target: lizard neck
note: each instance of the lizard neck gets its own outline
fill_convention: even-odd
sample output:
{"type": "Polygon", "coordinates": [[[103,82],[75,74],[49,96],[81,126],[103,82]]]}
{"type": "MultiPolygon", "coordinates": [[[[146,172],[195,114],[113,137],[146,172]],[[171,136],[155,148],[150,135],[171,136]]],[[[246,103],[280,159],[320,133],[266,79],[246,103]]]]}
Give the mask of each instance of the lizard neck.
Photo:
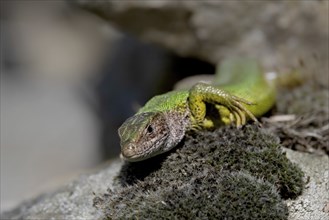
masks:
{"type": "Polygon", "coordinates": [[[165,147],[165,151],[167,151],[174,147],[182,140],[185,135],[186,131],[187,131],[191,124],[191,121],[190,116],[191,118],[190,112],[187,106],[186,105],[186,109],[182,111],[176,111],[174,110],[163,113],[165,114],[166,121],[170,129],[170,133],[168,137],[167,141],[164,147],[165,147]]]}

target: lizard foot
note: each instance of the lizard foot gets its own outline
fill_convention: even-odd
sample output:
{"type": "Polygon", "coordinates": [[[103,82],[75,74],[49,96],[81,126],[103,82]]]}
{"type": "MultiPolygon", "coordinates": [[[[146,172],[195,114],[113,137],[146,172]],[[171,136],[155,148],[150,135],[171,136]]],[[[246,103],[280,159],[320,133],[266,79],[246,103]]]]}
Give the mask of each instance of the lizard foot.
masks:
{"type": "Polygon", "coordinates": [[[248,117],[255,122],[258,123],[258,121],[256,118],[243,104],[248,105],[254,105],[255,103],[250,102],[242,98],[232,95],[228,95],[227,99],[227,103],[226,106],[229,110],[233,117],[233,120],[231,121],[235,121],[237,127],[239,127],[245,124],[247,120],[247,116],[248,117]]]}

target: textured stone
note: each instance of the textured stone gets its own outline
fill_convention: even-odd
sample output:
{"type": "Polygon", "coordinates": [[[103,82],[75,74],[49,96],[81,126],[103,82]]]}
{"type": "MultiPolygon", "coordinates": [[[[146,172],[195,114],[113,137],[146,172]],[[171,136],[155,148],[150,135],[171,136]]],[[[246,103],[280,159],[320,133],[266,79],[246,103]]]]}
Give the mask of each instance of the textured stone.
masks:
{"type": "Polygon", "coordinates": [[[84,174],[74,181],[58,190],[56,192],[44,194],[37,198],[23,203],[18,207],[11,211],[3,213],[0,218],[1,219],[34,219],[32,220],[41,219],[65,219],[69,220],[74,219],[96,219],[100,218],[100,213],[92,206],[93,202],[94,194],[104,193],[108,187],[112,187],[114,177],[120,169],[122,162],[118,159],[111,162],[105,168],[101,168],[97,173],[88,174],[84,174]]]}
{"type": "Polygon", "coordinates": [[[92,11],[109,20],[112,24],[125,31],[133,34],[146,41],[158,43],[183,56],[194,56],[215,63],[225,57],[239,55],[257,57],[267,66],[272,68],[295,62],[303,56],[308,56],[312,53],[328,53],[324,45],[328,45],[328,1],[281,1],[277,2],[269,1],[262,2],[258,1],[165,1],[116,1],[106,0],[96,1],[76,0],[80,6],[92,11]]]}
{"type": "Polygon", "coordinates": [[[304,172],[308,182],[302,195],[295,200],[291,200],[287,202],[289,208],[290,214],[289,219],[294,220],[305,220],[312,219],[316,220],[325,219],[329,219],[329,211],[325,212],[325,209],[329,202],[329,157],[324,155],[321,156],[309,154],[288,150],[286,150],[288,158],[293,162],[297,163],[304,172]]]}
{"type": "MultiPolygon", "coordinates": [[[[113,188],[113,179],[120,170],[122,164],[119,160],[115,160],[95,173],[83,175],[73,182],[53,193],[49,193],[32,200],[25,202],[15,209],[11,211],[2,214],[0,219],[101,219],[102,213],[98,212],[93,206],[94,193],[98,195],[105,193],[108,187],[113,188]]],[[[289,213],[289,219],[294,220],[304,220],[313,219],[318,220],[328,218],[328,212],[325,212],[325,207],[329,200],[328,193],[328,186],[329,160],[327,156],[319,156],[292,151],[288,149],[286,151],[288,158],[302,168],[309,180],[302,195],[295,200],[288,201],[289,213]]]]}

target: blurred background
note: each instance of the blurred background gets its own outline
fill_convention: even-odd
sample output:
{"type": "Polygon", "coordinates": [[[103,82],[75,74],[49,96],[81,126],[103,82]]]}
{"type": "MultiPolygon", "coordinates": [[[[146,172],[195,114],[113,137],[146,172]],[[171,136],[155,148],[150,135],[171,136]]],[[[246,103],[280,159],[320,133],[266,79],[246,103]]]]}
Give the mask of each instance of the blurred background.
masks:
{"type": "Polygon", "coordinates": [[[81,173],[92,169],[99,164],[119,155],[120,150],[117,129],[124,120],[131,115],[146,101],[154,95],[171,89],[174,82],[189,75],[213,73],[215,68],[212,64],[190,57],[181,57],[157,46],[144,43],[126,33],[119,31],[98,17],[73,5],[69,5],[66,1],[58,0],[54,1],[1,1],[1,85],[0,101],[1,169],[1,212],[12,208],[24,200],[53,189],[69,181],[81,173]]]}

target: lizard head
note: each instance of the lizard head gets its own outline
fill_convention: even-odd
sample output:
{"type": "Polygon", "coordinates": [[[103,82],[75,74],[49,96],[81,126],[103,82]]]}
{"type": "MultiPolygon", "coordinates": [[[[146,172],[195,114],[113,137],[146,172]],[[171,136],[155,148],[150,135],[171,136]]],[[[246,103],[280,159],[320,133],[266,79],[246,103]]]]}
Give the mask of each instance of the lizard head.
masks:
{"type": "Polygon", "coordinates": [[[127,119],[121,126],[118,131],[119,132],[121,149],[121,155],[125,160],[130,161],[138,161],[143,160],[156,155],[162,152],[165,147],[168,138],[170,133],[168,124],[167,124],[165,116],[160,112],[147,112],[143,113],[137,114],[127,119]]]}

